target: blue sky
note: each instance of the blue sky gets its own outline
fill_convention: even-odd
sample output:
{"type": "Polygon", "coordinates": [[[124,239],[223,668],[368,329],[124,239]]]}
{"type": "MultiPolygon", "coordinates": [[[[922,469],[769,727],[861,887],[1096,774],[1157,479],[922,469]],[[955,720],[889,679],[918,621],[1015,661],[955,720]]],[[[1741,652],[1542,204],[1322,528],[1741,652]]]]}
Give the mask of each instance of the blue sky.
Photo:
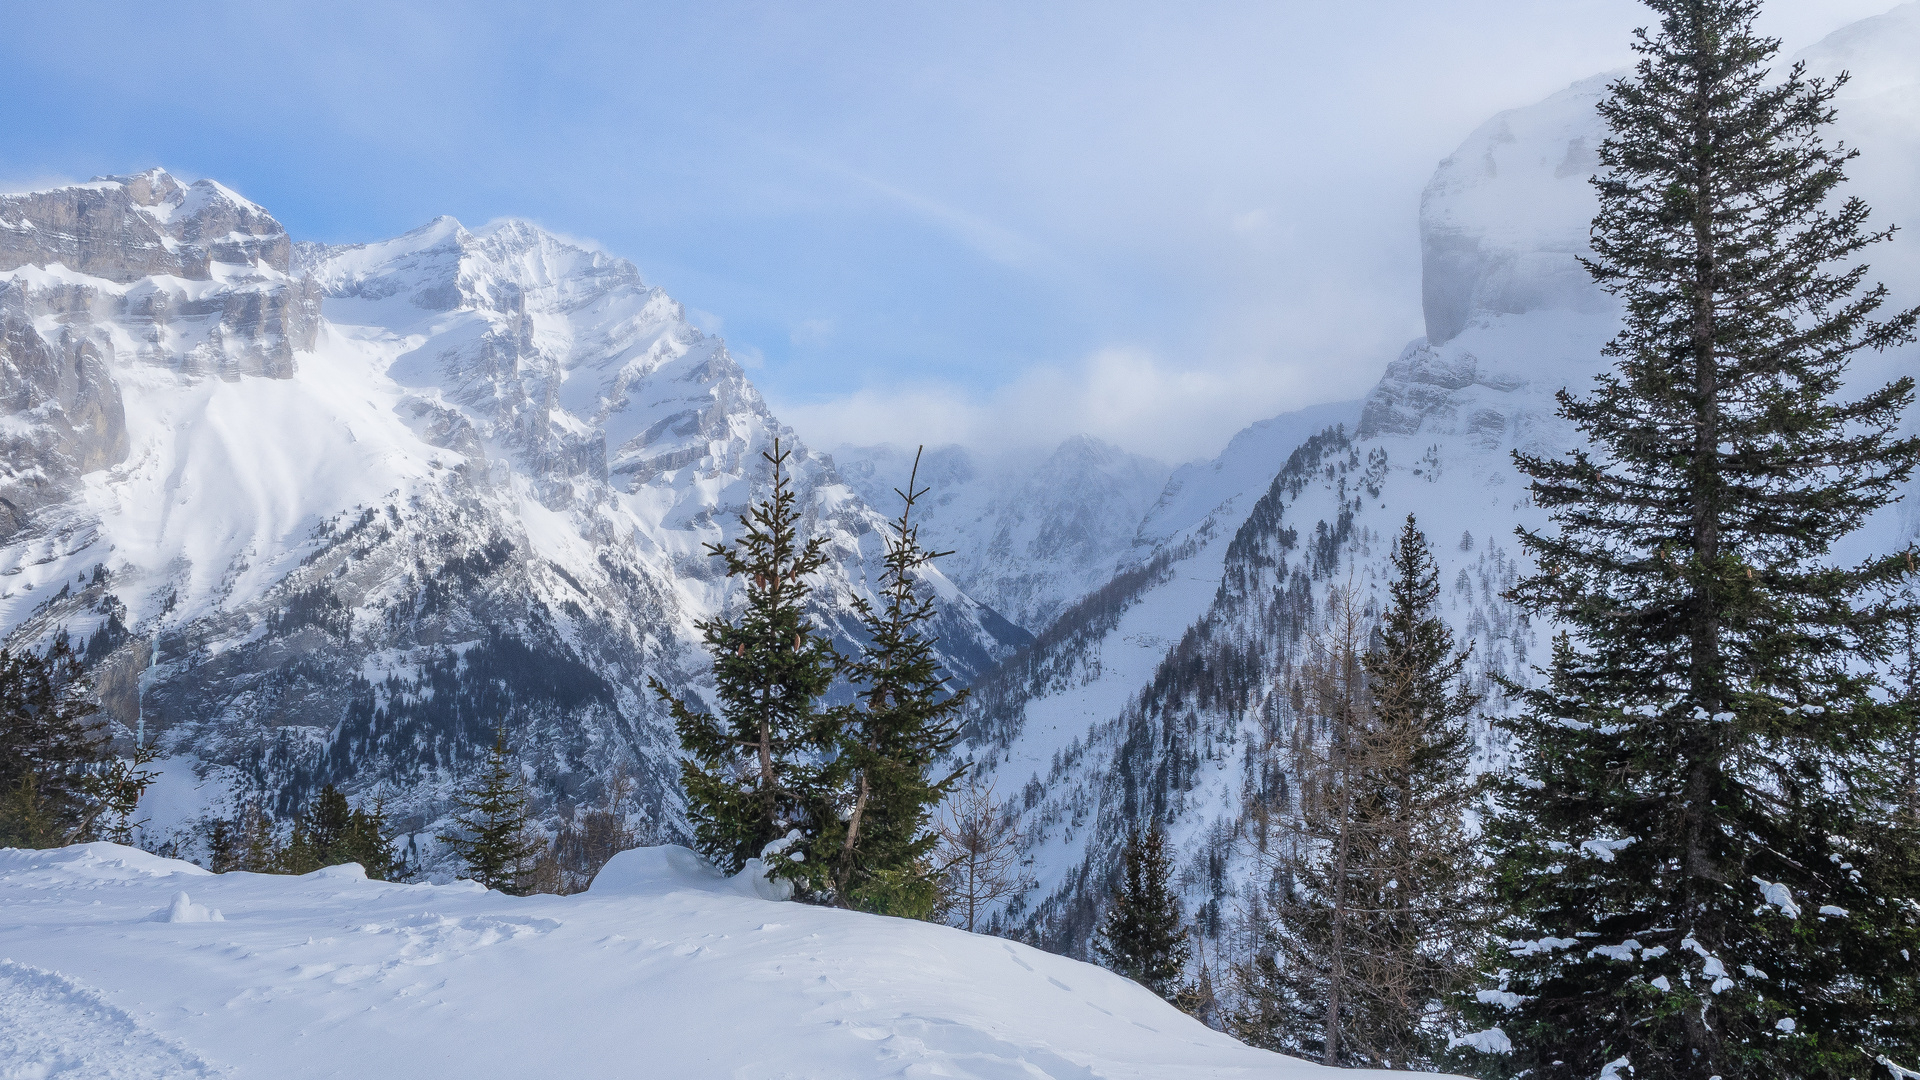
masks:
{"type": "MultiPolygon", "coordinates": [[[[1416,218],[1418,194],[1433,166],[1486,117],[1628,60],[1628,32],[1647,19],[1629,0],[1368,0],[1237,3],[404,4],[11,4],[0,46],[0,189],[160,166],[225,182],[273,211],[297,238],[341,242],[389,237],[445,213],[472,224],[517,215],[627,257],[730,342],[779,411],[812,441],[962,441],[997,446],[1047,442],[1081,429],[1169,459],[1209,454],[1243,423],[1318,401],[1359,396],[1406,341],[1420,333],[1416,218]]],[[[1794,50],[1892,0],[1774,0],[1766,24],[1794,50]]]]}

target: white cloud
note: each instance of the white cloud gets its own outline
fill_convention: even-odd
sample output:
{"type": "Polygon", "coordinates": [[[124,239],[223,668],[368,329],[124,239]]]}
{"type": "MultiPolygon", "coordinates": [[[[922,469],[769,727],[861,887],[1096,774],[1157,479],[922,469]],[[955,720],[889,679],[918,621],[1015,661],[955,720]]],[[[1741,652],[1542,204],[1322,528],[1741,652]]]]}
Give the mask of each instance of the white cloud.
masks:
{"type": "Polygon", "coordinates": [[[789,333],[790,343],[796,346],[814,346],[826,344],[832,337],[835,329],[835,321],[827,318],[810,318],[802,320],[793,326],[789,333]]]}
{"type": "Polygon", "coordinates": [[[1263,208],[1257,208],[1235,215],[1230,223],[1235,232],[1245,234],[1263,233],[1273,226],[1273,216],[1270,210],[1263,208]]]}
{"type": "MultiPolygon", "coordinates": [[[[1210,456],[1234,433],[1249,423],[1291,410],[1354,394],[1355,379],[1339,372],[1318,371],[1253,359],[1198,366],[1179,363],[1137,348],[1115,347],[1100,350],[1069,366],[1039,366],[986,395],[972,394],[952,385],[932,383],[865,389],[842,397],[811,403],[775,402],[776,409],[810,444],[821,447],[890,443],[907,446],[959,443],[991,452],[1051,447],[1072,434],[1089,434],[1136,452],[1175,462],[1210,456]]],[[[1370,383],[1373,372],[1353,373],[1370,383]]]]}
{"type": "Polygon", "coordinates": [[[763,352],[758,348],[748,344],[727,346],[728,354],[744,368],[751,370],[765,368],[765,358],[763,352]]]}

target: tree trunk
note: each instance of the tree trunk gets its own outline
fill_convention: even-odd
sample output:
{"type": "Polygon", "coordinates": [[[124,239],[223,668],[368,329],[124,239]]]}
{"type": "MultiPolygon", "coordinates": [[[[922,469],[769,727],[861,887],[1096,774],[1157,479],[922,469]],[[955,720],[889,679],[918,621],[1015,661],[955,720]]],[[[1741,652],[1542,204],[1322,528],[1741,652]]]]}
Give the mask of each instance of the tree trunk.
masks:
{"type": "Polygon", "coordinates": [[[849,818],[847,834],[842,849],[836,881],[840,904],[843,908],[849,906],[846,894],[852,867],[852,858],[865,805],[870,795],[867,771],[863,770],[860,775],[856,800],[849,818]]]}

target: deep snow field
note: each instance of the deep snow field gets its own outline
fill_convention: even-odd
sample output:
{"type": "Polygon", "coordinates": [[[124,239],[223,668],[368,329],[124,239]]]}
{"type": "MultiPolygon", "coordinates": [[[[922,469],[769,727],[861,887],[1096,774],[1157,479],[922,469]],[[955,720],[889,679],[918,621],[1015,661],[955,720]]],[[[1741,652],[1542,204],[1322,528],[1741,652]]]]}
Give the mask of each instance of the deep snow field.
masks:
{"type": "Polygon", "coordinates": [[[99,843],[46,851],[0,850],[0,1079],[141,1077],[694,1078],[962,1077],[984,1080],[1246,1078],[1310,1080],[1336,1071],[1239,1045],[1109,971],[999,939],[928,924],[762,899],[748,877],[724,879],[686,848],[654,847],[617,855],[585,895],[513,898],[466,881],[440,886],[368,882],[354,864],[296,877],[210,872],[128,847],[99,843]]]}

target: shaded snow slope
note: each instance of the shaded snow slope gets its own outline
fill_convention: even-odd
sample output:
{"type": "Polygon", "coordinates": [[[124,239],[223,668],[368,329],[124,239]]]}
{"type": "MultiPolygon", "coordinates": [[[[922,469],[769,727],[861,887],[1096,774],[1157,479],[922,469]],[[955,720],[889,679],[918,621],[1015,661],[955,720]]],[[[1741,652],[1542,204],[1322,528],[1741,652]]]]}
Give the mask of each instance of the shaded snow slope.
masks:
{"type": "MultiPolygon", "coordinates": [[[[1169,469],[1163,464],[1084,435],[1066,439],[1045,458],[992,460],[960,446],[934,448],[921,456],[920,482],[929,492],[918,508],[927,544],[954,552],[938,564],[963,589],[1030,632],[1039,632],[1071,603],[1108,580],[1128,554],[1141,519],[1164,489],[1169,469]]],[[[875,508],[899,510],[899,495],[913,467],[914,451],[892,446],[837,448],[832,455],[841,473],[875,508]]]]}
{"type": "MultiPolygon", "coordinates": [[[[996,916],[995,926],[1055,949],[1083,950],[1095,926],[1126,825],[1148,817],[1163,823],[1180,851],[1179,883],[1211,957],[1232,961],[1252,946],[1241,929],[1282,887],[1259,864],[1278,839],[1259,825],[1258,807],[1291,814],[1289,745],[1297,719],[1289,683],[1334,587],[1353,586],[1365,604],[1382,605],[1390,543],[1411,512],[1436,548],[1445,611],[1492,712],[1505,708],[1495,675],[1529,682],[1552,629],[1527,619],[1503,597],[1521,571],[1513,528],[1545,526],[1511,460],[1514,449],[1548,454],[1573,447],[1578,435],[1555,415],[1554,393],[1567,386],[1580,393],[1607,363],[1600,351],[1617,326],[1614,306],[1579,267],[1595,202],[1588,182],[1605,129],[1593,110],[1611,76],[1594,76],[1537,104],[1493,117],[1437,168],[1420,204],[1428,336],[1409,344],[1356,411],[1301,414],[1319,422],[1306,431],[1273,420],[1235,437],[1250,452],[1231,481],[1228,462],[1180,469],[1141,529],[1138,561],[976,687],[968,748],[1020,821],[1034,887],[996,916]],[[1244,494],[1200,528],[1190,524],[1216,495],[1200,485],[1209,476],[1244,494]]],[[[1835,135],[1861,148],[1852,189],[1876,208],[1876,222],[1920,221],[1912,174],[1920,155],[1920,3],[1838,32],[1804,54],[1815,76],[1851,70],[1835,135]]],[[[1907,232],[1869,252],[1897,307],[1920,302],[1920,241],[1907,232]]],[[[1920,515],[1907,505],[1886,510],[1835,554],[1841,559],[1896,548],[1920,533],[1920,515]]],[[[1851,377],[1856,387],[1916,371],[1920,353],[1909,347],[1862,360],[1851,377]]],[[[1482,763],[1498,762],[1506,750],[1478,718],[1482,763]]]]}
{"type": "Polygon", "coordinates": [[[0,1003],[0,1046],[10,1053],[0,1075],[47,1077],[517,1077],[834,1078],[921,1076],[1163,1080],[1356,1076],[1245,1047],[1201,1025],[1119,975],[1014,943],[923,923],[762,900],[680,848],[647,848],[618,855],[583,896],[513,898],[466,883],[444,886],[369,883],[349,865],[297,878],[243,874],[210,875],[192,865],[105,843],[44,852],[0,851],[0,957],[0,1003]],[[149,922],[181,892],[226,914],[223,922],[149,922]]]}

